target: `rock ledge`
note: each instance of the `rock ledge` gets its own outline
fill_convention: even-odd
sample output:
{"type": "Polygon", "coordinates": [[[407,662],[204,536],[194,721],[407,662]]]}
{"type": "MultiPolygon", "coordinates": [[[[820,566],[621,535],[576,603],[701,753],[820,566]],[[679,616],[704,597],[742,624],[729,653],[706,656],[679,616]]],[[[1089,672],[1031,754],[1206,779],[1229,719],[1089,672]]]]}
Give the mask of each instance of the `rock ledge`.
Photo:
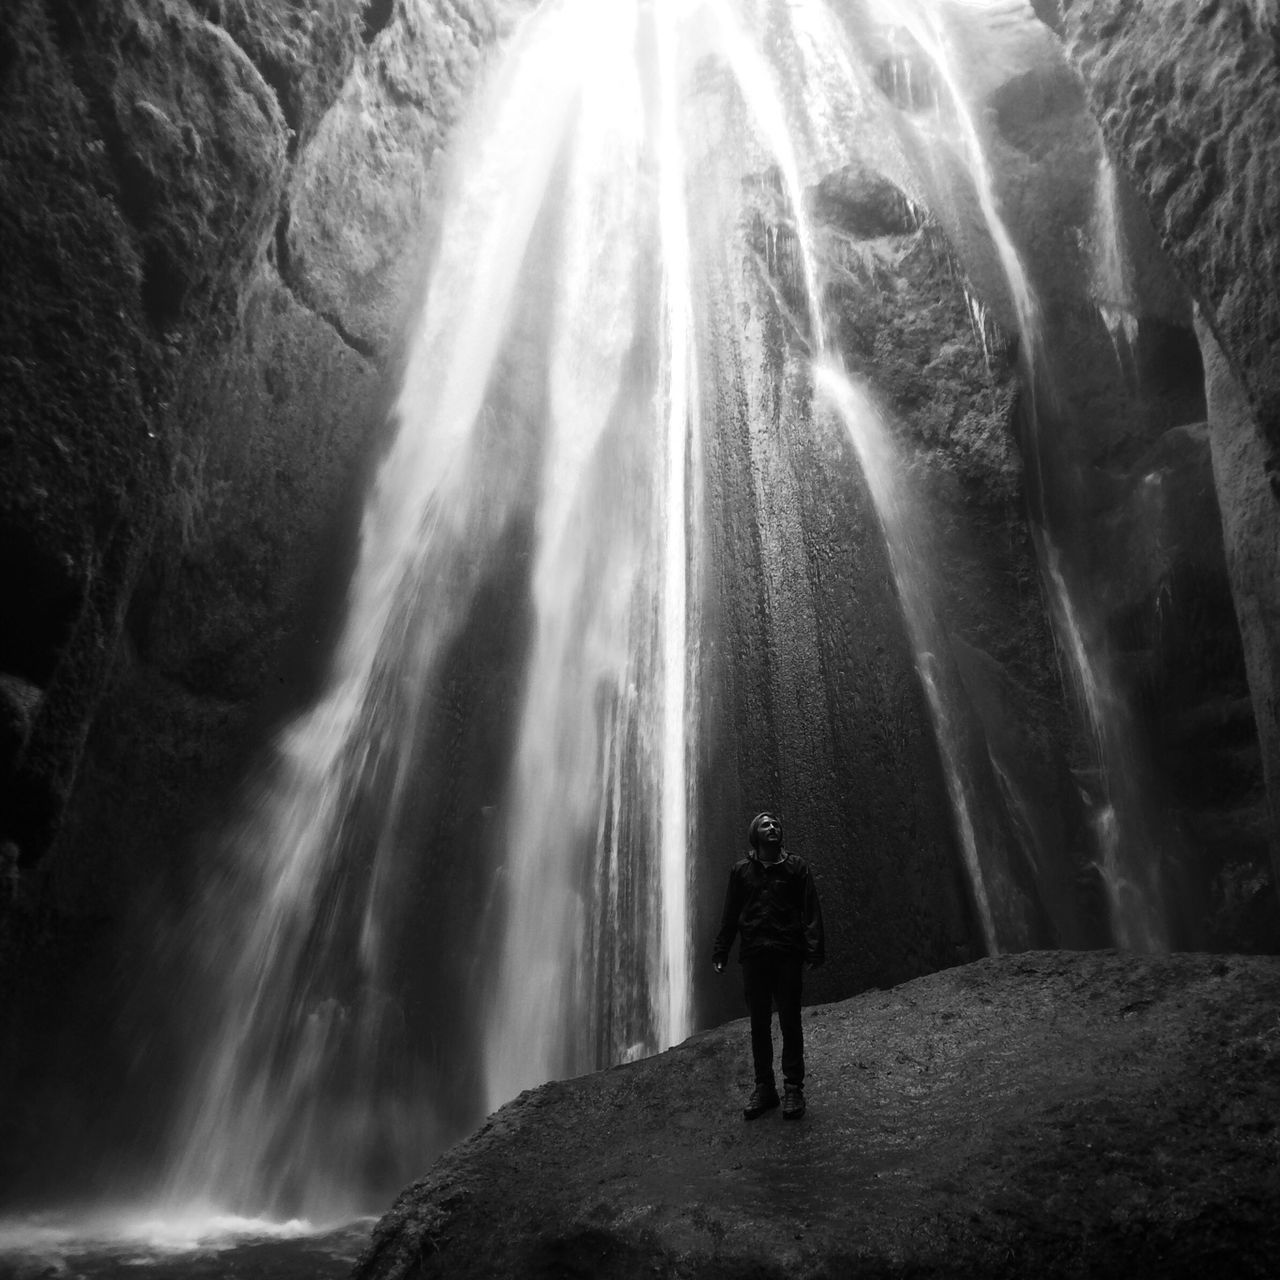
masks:
{"type": "Polygon", "coordinates": [[[438,1276],[751,1276],[1263,1276],[1280,1246],[1280,958],[1045,952],[990,959],[805,1012],[810,1081],[808,1116],[786,1124],[776,1112],[747,1125],[737,1111],[748,1081],[746,1027],[740,1021],[706,1032],[653,1059],[529,1091],[504,1108],[399,1198],[355,1272],[359,1280],[438,1276]]]}

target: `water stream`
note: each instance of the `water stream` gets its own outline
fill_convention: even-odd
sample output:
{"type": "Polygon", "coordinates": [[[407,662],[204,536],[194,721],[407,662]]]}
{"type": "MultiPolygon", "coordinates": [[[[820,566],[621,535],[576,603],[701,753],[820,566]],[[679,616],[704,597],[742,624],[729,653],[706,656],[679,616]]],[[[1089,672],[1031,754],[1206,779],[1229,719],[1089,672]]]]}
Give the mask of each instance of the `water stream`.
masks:
{"type": "MultiPolygon", "coordinates": [[[[161,1199],[170,1221],[229,1213],[331,1224],[380,1207],[448,1140],[527,1086],[662,1050],[692,1031],[689,851],[697,838],[691,762],[698,751],[703,405],[702,310],[691,232],[689,149],[710,65],[729,78],[751,140],[737,173],[775,172],[795,260],[804,334],[822,407],[845,424],[875,499],[938,745],[985,946],[991,953],[1023,942],[1010,868],[982,830],[963,740],[964,709],[930,572],[916,545],[891,440],[872,398],[846,371],[829,335],[816,239],[806,217],[805,189],[844,160],[859,128],[881,154],[903,128],[843,25],[820,0],[548,0],[521,25],[472,111],[394,415],[395,434],[367,501],[342,633],[322,696],[281,733],[257,795],[228,838],[228,858],[190,930],[202,943],[204,1043],[179,1117],[161,1199]],[[425,762],[445,730],[458,649],[473,642],[478,608],[497,580],[527,622],[506,772],[491,779],[493,867],[458,869],[432,835],[442,821],[425,762]],[[454,964],[430,948],[463,873],[480,881],[466,1024],[422,1028],[402,978],[407,965],[454,964]]],[[[1014,302],[1030,382],[1040,367],[1039,307],[999,210],[992,177],[939,2],[894,10],[934,67],[1014,302]]],[[[1091,688],[1086,647],[1071,643],[1071,655],[1091,688]]],[[[739,234],[734,207],[719,234],[726,244],[739,234]]],[[[943,95],[907,92],[935,112],[943,95]]],[[[1159,945],[1136,926],[1126,945],[1159,945]]]]}
{"type": "MultiPolygon", "coordinates": [[[[962,158],[1003,274],[1016,326],[1028,424],[1024,448],[1035,544],[1060,652],[1080,702],[1099,780],[1090,800],[1096,852],[1094,864],[1106,898],[1112,941],[1119,946],[1142,951],[1165,950],[1169,944],[1167,893],[1160,873],[1161,853],[1154,830],[1159,821],[1127,701],[1117,682],[1104,638],[1085,624],[1081,587],[1066,560],[1048,492],[1044,430],[1067,399],[1046,354],[1042,306],[1003,213],[992,166],[945,7],[911,3],[894,9],[895,16],[913,39],[946,92],[943,102],[953,121],[962,158]]],[[[1100,155],[1091,238],[1094,297],[1122,366],[1122,348],[1132,358],[1137,329],[1132,276],[1121,225],[1117,174],[1099,140],[1100,155]]],[[[1087,507],[1086,495],[1077,491],[1066,498],[1072,516],[1087,507]]],[[[1009,17],[1019,5],[991,5],[990,23],[1009,17]]],[[[1053,477],[1058,487],[1071,487],[1072,477],[1053,477]]]]}
{"type": "Polygon", "coordinates": [[[1094,206],[1090,242],[1093,272],[1092,291],[1100,314],[1109,332],[1117,360],[1122,367],[1135,358],[1138,327],[1133,271],[1126,245],[1120,200],[1119,175],[1105,148],[1100,145],[1100,156],[1094,194],[1094,206]]]}

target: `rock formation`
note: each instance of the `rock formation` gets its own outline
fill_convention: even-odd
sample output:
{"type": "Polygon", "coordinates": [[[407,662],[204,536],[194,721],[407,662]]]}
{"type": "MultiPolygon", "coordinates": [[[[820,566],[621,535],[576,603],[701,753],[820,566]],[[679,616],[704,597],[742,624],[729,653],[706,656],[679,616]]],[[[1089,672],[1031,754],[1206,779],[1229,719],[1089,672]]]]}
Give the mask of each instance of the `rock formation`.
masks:
{"type": "Polygon", "coordinates": [[[1034,953],[986,960],[805,1012],[808,1114],[789,1124],[776,1111],[745,1124],[738,1109],[751,1084],[746,1025],[740,1021],[701,1034],[655,1058],[523,1093],[409,1188],[378,1226],[355,1280],[449,1277],[942,1275],[999,1277],[1267,1275],[1277,1241],[1274,1170],[1280,964],[1275,958],[1132,957],[1095,953],[1034,953]]]}
{"type": "MultiPolygon", "coordinates": [[[[8,602],[0,647],[0,751],[0,964],[6,972],[5,1041],[45,1056],[42,1007],[59,1006],[91,1037],[102,981],[97,959],[154,932],[195,890],[194,834],[216,825],[263,729],[308,694],[321,664],[330,600],[341,592],[365,474],[387,413],[382,373],[394,356],[429,236],[444,141],[488,48],[519,5],[332,1],[323,5],[124,0],[91,7],[23,0],[0,14],[0,143],[5,275],[0,586],[8,602]]],[[[56,1120],[33,1094],[4,1164],[56,1120]]],[[[144,1001],[139,1023],[156,1026],[165,1016],[144,1001]]]]}
{"type": "MultiPolygon", "coordinates": [[[[453,128],[491,48],[529,5],[518,0],[331,0],[319,5],[235,0],[12,0],[0,13],[0,232],[7,288],[0,312],[0,591],[10,604],[0,635],[0,1031],[25,1053],[0,1064],[0,1086],[25,1107],[4,1120],[0,1182],[29,1176],[18,1155],[55,1129],[109,1148],[119,1136],[81,1085],[85,1044],[109,1079],[124,1079],[144,1031],[156,1047],[133,1077],[138,1097],[172,1076],[186,1025],[161,992],[234,793],[271,729],[316,690],[349,566],[361,495],[384,434],[394,374],[426,261],[453,128]]],[[[1094,827],[1130,804],[1132,855],[1161,876],[1172,906],[1160,944],[1265,951],[1280,947],[1276,874],[1280,753],[1277,456],[1280,440],[1275,213],[1280,84],[1274,11],[1242,0],[1150,6],[1074,0],[1051,31],[1017,6],[998,6],[965,37],[983,78],[981,132],[1013,235],[1045,310],[1045,350],[1031,353],[971,180],[959,162],[925,163],[905,124],[876,167],[849,161],[809,192],[842,352],[880,394],[928,527],[945,630],[944,675],[961,693],[983,848],[1005,866],[1011,946],[1096,945],[1110,935],[1094,827]],[[1044,578],[1049,549],[1087,613],[1075,623],[1105,661],[1107,694],[1126,708],[1114,775],[1142,781],[1141,805],[1099,772],[1082,689],[1073,686],[1044,578]],[[1099,128],[1110,156],[1129,275],[1103,282],[1096,271],[1099,128]],[[1018,385],[1030,354],[1044,390],[1018,385]]],[[[698,933],[715,913],[721,867],[741,843],[740,807],[762,793],[806,816],[809,840],[824,851],[839,957],[812,989],[827,1000],[973,958],[983,947],[926,707],[869,503],[847,440],[814,418],[801,374],[807,337],[789,312],[794,219],[770,174],[747,174],[742,234],[720,265],[725,314],[750,316],[723,356],[750,370],[748,403],[723,406],[706,456],[719,577],[708,587],[698,933]],[[760,484],[787,495],[774,527],[760,484]]],[[[460,695],[438,745],[442,775],[459,784],[439,806],[463,865],[486,844],[487,786],[462,771],[502,772],[503,699],[475,718],[460,695]]],[[[515,681],[517,607],[502,632],[478,614],[450,674],[459,688],[515,681]]],[[[907,120],[938,100],[924,63],[886,45],[877,82],[907,120]]],[[[496,614],[520,587],[517,547],[484,606],[496,614]]],[[[727,1016],[733,997],[699,985],[703,1020],[727,1016]]]]}
{"type": "Polygon", "coordinates": [[[1280,361],[1277,286],[1280,271],[1271,228],[1277,203],[1280,102],[1277,14],[1272,6],[1241,3],[1202,5],[1187,2],[1137,10],[1119,3],[1064,4],[1066,45],[1112,153],[1130,176],[1165,249],[1196,302],[1210,397],[1209,421],[1216,483],[1267,786],[1272,867],[1280,868],[1276,778],[1280,777],[1280,708],[1276,696],[1276,656],[1280,651],[1280,600],[1273,558],[1280,523],[1280,501],[1274,477],[1280,437],[1280,361]]]}

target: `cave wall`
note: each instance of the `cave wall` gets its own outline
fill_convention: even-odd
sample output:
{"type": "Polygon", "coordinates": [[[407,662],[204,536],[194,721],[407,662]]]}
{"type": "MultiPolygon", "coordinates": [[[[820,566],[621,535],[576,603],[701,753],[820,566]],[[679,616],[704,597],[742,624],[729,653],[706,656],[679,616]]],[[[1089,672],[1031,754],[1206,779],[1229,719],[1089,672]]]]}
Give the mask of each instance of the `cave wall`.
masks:
{"type": "Polygon", "coordinates": [[[7,304],[4,310],[6,477],[3,499],[6,594],[28,616],[5,627],[7,689],[21,684],[23,714],[8,713],[4,835],[10,858],[32,866],[50,845],[72,788],[91,717],[110,673],[128,599],[165,503],[181,428],[174,415],[188,358],[224,323],[268,236],[284,179],[285,125],[274,95],[242,51],[188,7],[113,5],[89,10],[31,2],[7,7],[2,20],[7,304]]]}
{"type": "Polygon", "coordinates": [[[87,7],[60,0],[21,0],[0,12],[0,228],[7,290],[0,316],[0,588],[8,602],[0,635],[0,951],[4,1095],[26,1101],[5,1115],[4,1175],[51,1131],[90,1133],[104,1122],[84,1073],[127,1076],[131,1035],[164,1050],[166,1013],[137,988],[195,893],[207,834],[225,820],[256,743],[316,686],[349,564],[362,486],[390,408],[385,383],[419,283],[445,167],[442,146],[490,45],[526,5],[442,0],[332,0],[320,5],[203,0],[116,0],[87,7]],[[96,1067],[83,1057],[85,1042],[100,1046],[96,1067]]]}
{"type": "MultiPolygon", "coordinates": [[[[899,109],[884,171],[936,220],[996,341],[1013,343],[1025,375],[1015,428],[1027,503],[1025,531],[1035,540],[1045,606],[1056,618],[1050,659],[1064,678],[1067,695],[1043,703],[1071,775],[1061,794],[1076,821],[1049,825],[1045,809],[1023,828],[1023,847],[1035,849],[1037,832],[1076,830],[1042,867],[1066,853],[1082,883],[1061,885],[1050,897],[1078,902],[1067,936],[1103,937],[1125,945],[1267,949],[1280,945],[1280,911],[1266,846],[1270,824],[1259,745],[1265,715],[1250,707],[1248,690],[1262,687],[1245,662],[1249,642],[1231,609],[1231,584],[1221,536],[1226,504],[1213,480],[1204,373],[1192,321],[1194,294],[1137,186],[1118,162],[1113,204],[1104,200],[1110,180],[1089,89],[1059,40],[1030,13],[1002,8],[968,15],[950,29],[973,106],[971,141],[958,129],[939,147],[935,103],[949,99],[934,62],[909,40],[887,46],[878,82],[899,109]],[[977,140],[992,176],[991,203],[1006,230],[1033,299],[1020,310],[992,240],[970,157],[977,140]],[[1139,877],[1152,910],[1140,929],[1125,923],[1117,909],[1127,885],[1139,877]],[[1119,866],[1107,869],[1101,823],[1117,822],[1119,866]],[[1082,680],[1072,651],[1087,651],[1089,676],[1082,680]]],[[[999,710],[985,729],[992,746],[1035,722],[1025,678],[1008,699],[981,685],[990,664],[967,662],[976,715],[999,710]]],[[[979,590],[950,572],[948,580],[965,585],[948,599],[947,611],[966,654],[979,590]]],[[[1006,638],[1029,636],[1017,614],[991,612],[1009,621],[1006,638]]],[[[1033,642],[1024,648],[1033,663],[1046,652],[1033,642]]],[[[1042,772],[1033,792],[1053,794],[1042,772]]],[[[1004,760],[1028,754],[1005,747],[1004,760]]]]}
{"type": "Polygon", "coordinates": [[[1280,650],[1280,579],[1273,559],[1280,522],[1280,494],[1275,479],[1280,441],[1280,256],[1275,249],[1275,216],[1280,204],[1280,29],[1275,8],[1235,1],[1204,4],[1183,0],[1157,5],[1075,0],[1063,6],[1066,49],[1084,81],[1090,107],[1113,155],[1129,176],[1165,250],[1198,306],[1209,387],[1215,482],[1228,542],[1232,587],[1248,668],[1250,694],[1267,786],[1272,864],[1280,881],[1280,708],[1274,692],[1274,654],[1280,650]]]}
{"type": "MultiPolygon", "coordinates": [[[[144,684],[163,685],[197,718],[235,719],[263,695],[324,560],[335,558],[334,523],[350,523],[363,453],[377,438],[388,407],[380,378],[410,314],[441,181],[441,146],[483,55],[515,7],[336,0],[323,6],[119,2],[81,15],[75,6],[31,2],[7,8],[3,21],[8,261],[16,302],[6,308],[7,392],[4,570],[32,604],[24,625],[6,628],[7,855],[33,867],[55,841],[97,705],[121,659],[144,684]]],[[[153,760],[132,775],[155,781],[153,760]]]]}

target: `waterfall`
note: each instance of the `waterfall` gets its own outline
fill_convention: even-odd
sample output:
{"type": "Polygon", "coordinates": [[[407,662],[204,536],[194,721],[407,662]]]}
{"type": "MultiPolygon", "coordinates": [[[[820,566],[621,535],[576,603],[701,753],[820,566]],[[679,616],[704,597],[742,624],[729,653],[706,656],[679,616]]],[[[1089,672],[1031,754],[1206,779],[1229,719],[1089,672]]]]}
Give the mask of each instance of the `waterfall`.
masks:
{"type": "Polygon", "coordinates": [[[690,642],[688,611],[688,457],[696,444],[697,414],[687,239],[675,114],[678,88],[669,21],[660,21],[650,63],[638,66],[635,43],[644,35],[638,6],[619,5],[592,51],[570,150],[557,324],[550,361],[551,438],[540,497],[533,579],[537,626],[518,741],[504,880],[506,938],[483,1038],[487,1104],[493,1108],[528,1086],[663,1048],[689,1034],[690,1022],[686,887],[689,827],[685,753],[692,728],[686,676],[690,642]]]}
{"type": "Polygon", "coordinates": [[[1060,551],[1045,534],[1042,539],[1042,553],[1050,581],[1060,641],[1066,645],[1086,713],[1101,778],[1100,794],[1092,813],[1097,848],[1096,865],[1106,898],[1112,939],[1120,947],[1147,953],[1169,949],[1164,886],[1160,870],[1161,853],[1144,792],[1143,762],[1137,752],[1128,708],[1119,694],[1100,645],[1088,638],[1066,581],[1060,551]]]}
{"type": "MultiPolygon", "coordinates": [[[[1079,588],[1058,543],[1055,518],[1046,496],[1043,431],[1046,409],[1058,408],[1060,397],[1044,346],[1042,307],[1002,212],[993,171],[961,70],[961,58],[941,10],[913,2],[894,13],[930,62],[947,93],[960,143],[960,151],[1007,287],[1018,332],[1024,380],[1028,393],[1027,470],[1034,510],[1036,548],[1057,640],[1082,706],[1099,778],[1097,793],[1091,797],[1096,848],[1095,864],[1106,895],[1112,940],[1118,945],[1144,951],[1166,950],[1169,944],[1165,891],[1159,866],[1156,807],[1152,800],[1130,710],[1118,686],[1103,639],[1083,623],[1079,588]]],[[[1092,237],[1094,294],[1118,352],[1118,331],[1124,334],[1131,348],[1137,325],[1132,316],[1133,291],[1120,222],[1117,177],[1103,151],[1096,190],[1092,237]]],[[[992,8],[990,23],[1008,18],[1019,5],[992,8]]],[[[1083,506],[1085,496],[1077,492],[1069,497],[1075,511],[1083,506]]]]}
{"type": "MultiPolygon", "coordinates": [[[[167,1182],[169,1203],[337,1218],[383,1199],[435,1149],[478,1116],[531,1084],[657,1051],[692,1029],[687,853],[694,838],[689,762],[697,746],[698,533],[701,388],[683,137],[698,60],[717,57],[736,79],[761,149],[780,169],[792,207],[801,208],[803,183],[786,108],[757,40],[760,13],[721,1],[557,0],[525,20],[465,127],[467,146],[447,193],[440,242],[394,412],[394,438],[368,498],[342,632],[321,697],[281,733],[255,800],[228,838],[229,860],[192,927],[208,944],[204,1048],[179,1119],[167,1182]],[[472,871],[482,883],[470,967],[431,948],[455,865],[436,840],[439,806],[423,794],[428,744],[437,741],[457,656],[497,572],[527,596],[528,633],[506,778],[493,781],[494,865],[472,871]],[[461,1025],[422,1028],[405,989],[405,966],[435,967],[473,998],[461,1025]],[[451,1047],[478,1060],[443,1065],[451,1047]],[[480,1076],[474,1098],[455,1077],[480,1076]]],[[[816,343],[824,340],[809,238],[802,267],[816,343]]]]}
{"type": "MultiPolygon", "coordinates": [[[[440,242],[394,412],[394,436],[367,501],[343,628],[323,693],[279,737],[254,805],[230,836],[231,857],[192,928],[209,941],[206,1040],[178,1125],[167,1187],[171,1202],[334,1218],[380,1203],[444,1144],[525,1087],[662,1050],[693,1030],[689,854],[697,839],[693,782],[700,712],[695,676],[700,630],[704,300],[698,296],[686,141],[699,79],[713,63],[731,81],[752,141],[738,172],[775,173],[802,306],[796,319],[822,401],[846,426],[879,509],[987,950],[1023,945],[1027,928],[1007,857],[983,833],[963,739],[964,710],[928,570],[914,544],[888,436],[870,398],[842,366],[824,313],[819,255],[805,209],[805,188],[847,154],[855,126],[883,153],[899,129],[829,7],[817,0],[549,0],[523,22],[465,127],[466,146],[447,191],[440,242]],[[487,780],[491,833],[481,865],[462,868],[442,841],[427,744],[447,742],[454,675],[478,626],[517,626],[484,613],[495,590],[521,619],[519,692],[510,710],[510,750],[487,780]],[[404,973],[418,993],[452,982],[459,1022],[423,1027],[404,973]],[[458,910],[469,910],[461,958],[435,937],[458,910]],[[450,895],[463,874],[481,887],[463,907],[450,895]]],[[[1038,367],[1038,307],[994,198],[994,186],[943,28],[930,10],[909,9],[905,20],[953,98],[983,212],[1010,285],[1031,379],[1038,367]]],[[[736,208],[714,234],[726,244],[739,234],[736,208]]]]}
{"type": "MultiPolygon", "coordinates": [[[[203,1062],[191,1090],[169,1179],[170,1199],[335,1217],[401,1185],[452,1130],[410,1036],[395,978],[418,912],[449,912],[421,884],[443,876],[428,836],[413,829],[422,739],[442,662],[523,510],[535,510],[530,574],[533,634],[504,813],[505,853],[473,944],[491,964],[480,1031],[490,1106],[528,1084],[666,1046],[690,1031],[686,889],[689,630],[688,460],[696,425],[677,156],[655,130],[637,50],[640,6],[568,0],[545,7],[525,23],[470,124],[471,147],[448,196],[440,248],[395,411],[396,435],[367,504],[343,633],[324,694],[280,736],[270,777],[235,841],[234,863],[197,927],[218,943],[207,965],[219,973],[203,1062]],[[504,402],[503,382],[517,376],[547,403],[543,420],[521,421],[504,402]],[[547,335],[512,334],[533,298],[549,318],[547,335]],[[660,166],[661,210],[645,198],[654,164],[660,166]]],[[[665,112],[676,91],[664,66],[665,112]]]]}

